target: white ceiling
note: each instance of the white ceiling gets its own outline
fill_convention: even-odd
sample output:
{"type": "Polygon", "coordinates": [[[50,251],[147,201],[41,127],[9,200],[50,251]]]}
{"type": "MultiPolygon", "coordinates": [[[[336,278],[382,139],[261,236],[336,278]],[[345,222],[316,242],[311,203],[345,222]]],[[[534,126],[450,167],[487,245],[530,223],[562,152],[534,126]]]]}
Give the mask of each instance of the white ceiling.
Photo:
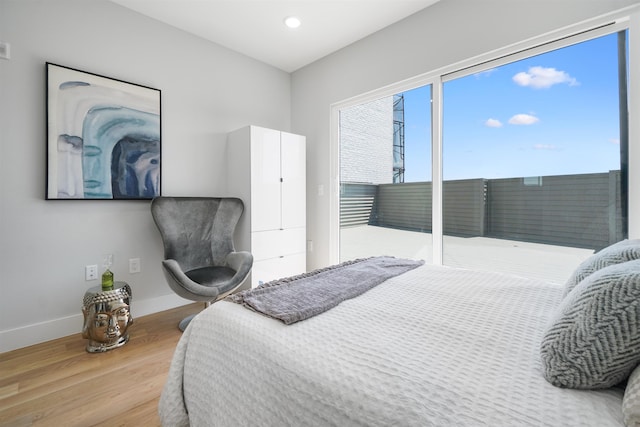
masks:
{"type": "Polygon", "coordinates": [[[440,0],[110,0],[123,6],[286,71],[291,72],[344,47],[410,15],[440,0]],[[283,22],[285,18],[293,15],[299,17],[303,23],[298,29],[288,29],[283,22]]]}

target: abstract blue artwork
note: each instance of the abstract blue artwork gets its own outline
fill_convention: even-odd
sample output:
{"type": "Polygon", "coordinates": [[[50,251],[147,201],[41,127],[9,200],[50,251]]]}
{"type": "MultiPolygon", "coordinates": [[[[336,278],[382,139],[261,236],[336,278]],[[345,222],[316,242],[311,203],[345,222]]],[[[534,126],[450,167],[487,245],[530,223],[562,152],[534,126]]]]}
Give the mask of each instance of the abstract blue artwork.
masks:
{"type": "Polygon", "coordinates": [[[161,94],[160,90],[118,80],[54,64],[47,62],[47,180],[46,199],[150,199],[161,194],[161,94]]]}

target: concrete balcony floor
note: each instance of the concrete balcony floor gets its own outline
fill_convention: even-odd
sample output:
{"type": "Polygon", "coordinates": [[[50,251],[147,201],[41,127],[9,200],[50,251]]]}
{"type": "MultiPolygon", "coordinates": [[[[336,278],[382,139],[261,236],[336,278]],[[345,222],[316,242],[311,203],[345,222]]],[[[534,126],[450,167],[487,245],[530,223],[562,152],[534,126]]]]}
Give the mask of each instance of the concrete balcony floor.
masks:
{"type": "MultiPolygon", "coordinates": [[[[563,284],[580,263],[594,253],[594,250],[482,237],[471,238],[443,236],[443,265],[501,272],[563,284]]],[[[340,260],[344,261],[364,257],[384,255],[415,259],[423,259],[428,263],[433,263],[432,235],[428,233],[401,230],[383,227],[363,225],[340,228],[340,260]]]]}

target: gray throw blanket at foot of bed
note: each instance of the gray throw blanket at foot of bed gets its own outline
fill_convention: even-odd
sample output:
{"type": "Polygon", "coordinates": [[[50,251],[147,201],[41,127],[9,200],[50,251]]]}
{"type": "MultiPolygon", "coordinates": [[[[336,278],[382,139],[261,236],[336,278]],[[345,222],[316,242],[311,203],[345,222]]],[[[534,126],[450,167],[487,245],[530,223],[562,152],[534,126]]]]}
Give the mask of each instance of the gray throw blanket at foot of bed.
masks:
{"type": "Polygon", "coordinates": [[[418,267],[424,264],[423,260],[413,260],[382,256],[350,261],[304,274],[270,282],[253,289],[247,290],[230,296],[226,299],[273,318],[281,320],[286,324],[291,324],[311,317],[333,308],[343,301],[357,296],[363,293],[388,279],[418,267]]]}

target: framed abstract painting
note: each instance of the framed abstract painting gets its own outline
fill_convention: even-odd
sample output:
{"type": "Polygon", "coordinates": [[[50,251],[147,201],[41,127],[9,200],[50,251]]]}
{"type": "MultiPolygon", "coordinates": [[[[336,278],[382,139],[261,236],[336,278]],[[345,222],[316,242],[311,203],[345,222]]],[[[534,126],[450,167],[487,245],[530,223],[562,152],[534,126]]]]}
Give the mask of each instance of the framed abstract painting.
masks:
{"type": "Polygon", "coordinates": [[[150,199],[161,194],[161,94],[160,90],[54,64],[47,62],[47,170],[46,199],[104,199],[137,200],[150,199]]]}

